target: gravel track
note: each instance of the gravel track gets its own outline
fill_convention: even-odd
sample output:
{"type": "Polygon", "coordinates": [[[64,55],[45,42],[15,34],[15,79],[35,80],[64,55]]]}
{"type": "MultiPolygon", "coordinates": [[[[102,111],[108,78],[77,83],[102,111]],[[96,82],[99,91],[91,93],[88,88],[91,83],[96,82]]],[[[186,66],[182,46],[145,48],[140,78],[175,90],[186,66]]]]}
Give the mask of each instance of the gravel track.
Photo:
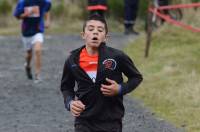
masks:
{"type": "MultiPolygon", "coordinates": [[[[64,108],[62,96],[59,90],[60,81],[64,62],[69,51],[82,45],[82,39],[77,35],[72,35],[60,36],[46,36],[43,51],[43,60],[42,75],[43,83],[35,84],[31,81],[27,80],[24,70],[24,53],[20,39],[20,37],[0,37],[0,132],[73,132],[73,118],[70,113],[65,110],[64,108]]],[[[126,109],[124,120],[123,132],[183,132],[183,129],[178,129],[169,123],[161,119],[156,118],[154,114],[147,109],[143,107],[142,102],[130,98],[126,96],[124,101],[126,109]]],[[[134,35],[128,37],[121,34],[111,34],[111,38],[108,41],[110,45],[116,48],[122,48],[130,39],[134,39],[134,35]]]]}

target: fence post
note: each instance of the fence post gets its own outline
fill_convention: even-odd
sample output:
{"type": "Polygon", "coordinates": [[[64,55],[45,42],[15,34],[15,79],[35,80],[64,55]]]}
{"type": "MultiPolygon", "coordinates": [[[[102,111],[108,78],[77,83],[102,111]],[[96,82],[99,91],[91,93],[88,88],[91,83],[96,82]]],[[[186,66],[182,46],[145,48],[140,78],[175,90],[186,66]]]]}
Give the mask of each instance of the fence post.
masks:
{"type": "Polygon", "coordinates": [[[145,54],[145,58],[147,58],[149,54],[149,51],[151,43],[152,31],[153,30],[152,23],[152,19],[151,21],[152,17],[152,14],[149,10],[149,9],[151,6],[151,2],[149,2],[147,16],[147,26],[146,37],[146,41],[145,54]]]}

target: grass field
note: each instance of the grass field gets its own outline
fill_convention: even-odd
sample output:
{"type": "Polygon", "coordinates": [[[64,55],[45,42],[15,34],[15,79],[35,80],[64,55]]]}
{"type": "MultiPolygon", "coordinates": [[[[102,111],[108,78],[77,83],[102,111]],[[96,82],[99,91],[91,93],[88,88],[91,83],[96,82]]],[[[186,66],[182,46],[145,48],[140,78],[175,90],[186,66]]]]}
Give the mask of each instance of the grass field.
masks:
{"type": "MultiPolygon", "coordinates": [[[[83,20],[75,19],[71,20],[68,18],[64,18],[60,19],[52,18],[51,20],[51,24],[49,29],[46,29],[46,34],[76,34],[82,32],[83,20]]],[[[21,20],[17,20],[17,19],[11,16],[3,18],[0,17],[0,18],[2,21],[0,24],[0,35],[20,35],[21,33],[21,20]]],[[[109,32],[122,32],[124,31],[123,26],[123,22],[120,22],[113,19],[115,18],[109,18],[107,20],[109,27],[109,32]]]]}
{"type": "Polygon", "coordinates": [[[199,132],[200,130],[200,68],[200,40],[199,33],[195,33],[179,28],[172,26],[167,25],[152,35],[153,37],[149,58],[144,58],[145,39],[145,35],[140,37],[133,43],[124,50],[131,56],[141,71],[144,77],[144,80],[141,86],[134,92],[132,94],[138,98],[144,101],[145,105],[151,108],[156,114],[158,116],[165,119],[174,124],[178,127],[184,127],[187,132],[199,132]]]}

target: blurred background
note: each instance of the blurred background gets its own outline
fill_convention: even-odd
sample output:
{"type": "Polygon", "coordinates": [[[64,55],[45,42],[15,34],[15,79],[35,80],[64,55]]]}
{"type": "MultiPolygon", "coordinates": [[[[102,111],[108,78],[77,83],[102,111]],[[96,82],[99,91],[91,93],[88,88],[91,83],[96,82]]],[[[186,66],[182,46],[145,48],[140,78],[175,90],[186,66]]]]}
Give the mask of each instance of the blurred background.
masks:
{"type": "MultiPolygon", "coordinates": [[[[52,21],[51,28],[46,32],[55,34],[58,33],[65,33],[80,32],[81,30],[82,20],[86,17],[88,13],[86,9],[87,7],[87,1],[85,0],[52,0],[52,8],[51,13],[52,21]]],[[[15,19],[12,14],[17,1],[18,0],[0,0],[0,33],[2,35],[19,33],[20,27],[19,29],[19,24],[20,22],[15,19]]],[[[108,20],[109,25],[111,33],[112,32],[118,32],[123,31],[123,24],[124,18],[123,20],[124,12],[124,0],[108,0],[108,10],[106,13],[106,17],[108,20]]],[[[140,0],[139,11],[136,25],[137,29],[142,31],[144,28],[147,11],[149,0],[140,0]]],[[[182,3],[186,3],[197,2],[200,0],[171,0],[173,4],[182,3]]],[[[188,15],[187,22],[192,21],[188,15]]],[[[190,11],[186,10],[184,11],[188,12],[190,11]]],[[[193,16],[191,13],[189,15],[193,16]]]]}
{"type": "MultiPolygon", "coordinates": [[[[136,24],[136,28],[141,34],[134,41],[126,42],[130,44],[123,50],[130,55],[143,74],[144,78],[144,81],[141,86],[132,93],[135,97],[143,101],[145,106],[148,106],[151,110],[155,112],[155,116],[161,117],[179,127],[183,127],[188,132],[200,132],[200,60],[200,37],[199,33],[195,33],[166,23],[152,34],[152,44],[150,50],[150,54],[148,59],[144,58],[145,39],[146,39],[144,28],[147,14],[148,0],[140,0],[139,12],[136,24]]],[[[51,28],[47,30],[47,34],[76,34],[81,32],[83,19],[87,16],[88,13],[86,9],[87,4],[87,0],[52,0],[51,20],[51,28]]],[[[0,0],[0,35],[10,36],[11,35],[20,35],[20,22],[13,17],[13,10],[16,4],[17,0],[0,0]]],[[[124,32],[123,25],[124,4],[123,0],[108,0],[108,10],[106,13],[106,17],[108,21],[110,32],[124,32]]],[[[182,9],[183,17],[181,21],[195,27],[200,27],[200,8],[190,8],[188,9],[182,9]]],[[[185,4],[195,2],[200,2],[199,0],[173,0],[172,4],[185,4]]]]}

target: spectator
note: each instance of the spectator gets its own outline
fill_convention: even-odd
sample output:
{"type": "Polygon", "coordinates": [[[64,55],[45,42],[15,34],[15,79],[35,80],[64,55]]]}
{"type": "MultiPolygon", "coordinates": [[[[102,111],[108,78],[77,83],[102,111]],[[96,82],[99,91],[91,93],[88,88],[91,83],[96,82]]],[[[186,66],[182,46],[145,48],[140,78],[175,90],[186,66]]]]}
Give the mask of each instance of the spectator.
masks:
{"type": "Polygon", "coordinates": [[[134,28],[137,16],[138,8],[139,0],[124,0],[125,7],[124,8],[125,12],[124,17],[124,21],[125,33],[124,31],[125,35],[127,35],[132,34],[137,35],[140,33],[136,32],[134,28]]]}
{"type": "MultiPolygon", "coordinates": [[[[165,6],[169,5],[169,0],[158,0],[158,6],[165,6]]],[[[169,15],[169,11],[167,10],[164,10],[162,11],[159,12],[166,14],[164,15],[169,15]]],[[[163,25],[165,21],[163,18],[161,22],[163,25]]]]}
{"type": "Polygon", "coordinates": [[[88,0],[88,5],[87,10],[88,10],[90,14],[96,13],[102,16],[104,16],[105,12],[106,10],[107,12],[107,0],[88,0]]]}
{"type": "MultiPolygon", "coordinates": [[[[160,6],[165,6],[169,5],[169,0],[158,0],[159,7],[160,6]]],[[[165,15],[169,14],[168,10],[164,10],[164,14],[167,14],[165,15]]]]}

